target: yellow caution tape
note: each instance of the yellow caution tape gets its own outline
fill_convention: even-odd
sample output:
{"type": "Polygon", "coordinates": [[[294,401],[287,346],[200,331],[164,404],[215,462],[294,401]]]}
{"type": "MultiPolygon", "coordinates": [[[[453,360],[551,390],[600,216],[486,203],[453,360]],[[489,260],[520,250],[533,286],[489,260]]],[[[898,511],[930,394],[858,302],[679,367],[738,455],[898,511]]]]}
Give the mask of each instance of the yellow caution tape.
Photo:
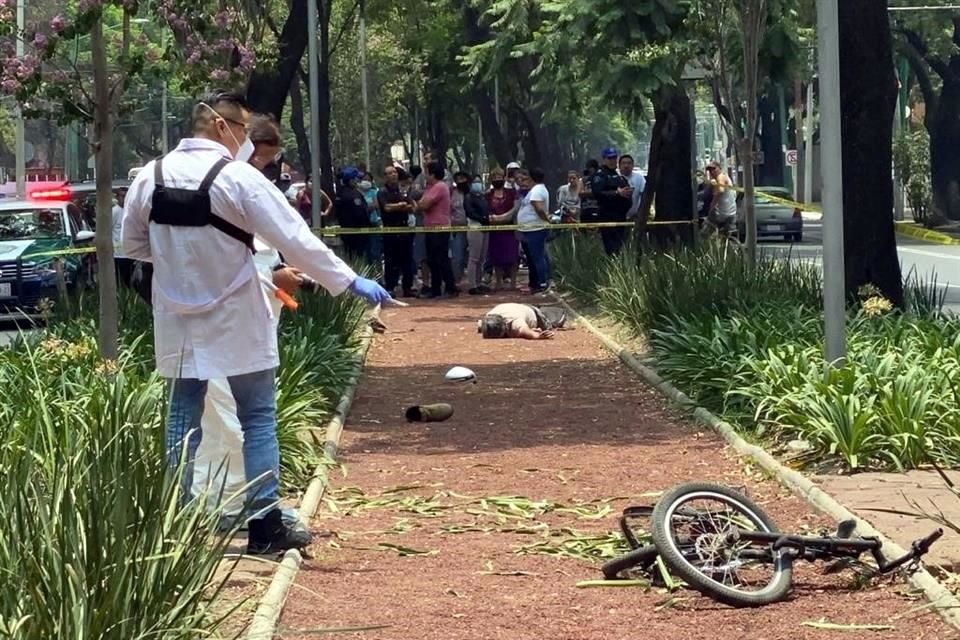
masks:
{"type": "Polygon", "coordinates": [[[22,260],[39,257],[51,257],[69,255],[73,255],[93,253],[97,252],[95,247],[84,247],[80,248],[65,249],[50,251],[25,254],[20,256],[21,261],[22,260]]]}
{"type": "MultiPolygon", "coordinates": [[[[822,208],[812,203],[803,203],[773,195],[767,192],[762,192],[755,189],[754,193],[755,197],[759,196],[769,200],[790,206],[801,210],[822,213],[822,208]]],[[[702,182],[705,176],[704,171],[696,171],[694,174],[696,178],[702,182]]],[[[733,185],[729,186],[736,192],[744,194],[747,193],[744,188],[733,185]]]]}
{"type": "MultiPolygon", "coordinates": [[[[559,231],[583,229],[630,228],[635,226],[634,220],[625,222],[581,223],[545,223],[539,226],[508,224],[510,225],[490,225],[470,227],[466,226],[397,227],[367,227],[359,228],[327,227],[313,230],[315,234],[325,236],[435,233],[449,233],[511,231],[529,232],[546,230],[553,231],[559,231]]],[[[683,225],[694,224],[698,221],[690,220],[663,221],[651,220],[646,223],[647,226],[660,225],[683,225]]]]}
{"type": "MultiPolygon", "coordinates": [[[[546,224],[542,226],[500,225],[492,225],[473,227],[460,226],[414,227],[377,227],[359,228],[325,227],[321,229],[313,229],[314,234],[322,236],[363,235],[435,233],[452,232],[469,232],[518,231],[563,230],[617,228],[631,228],[635,226],[635,221],[621,222],[591,223],[566,223],[546,224]]],[[[96,253],[96,247],[83,247],[25,254],[19,257],[23,260],[41,257],[52,257],[96,253]]],[[[688,220],[666,221],[649,220],[645,226],[664,225],[683,225],[694,224],[698,221],[688,220]]]]}

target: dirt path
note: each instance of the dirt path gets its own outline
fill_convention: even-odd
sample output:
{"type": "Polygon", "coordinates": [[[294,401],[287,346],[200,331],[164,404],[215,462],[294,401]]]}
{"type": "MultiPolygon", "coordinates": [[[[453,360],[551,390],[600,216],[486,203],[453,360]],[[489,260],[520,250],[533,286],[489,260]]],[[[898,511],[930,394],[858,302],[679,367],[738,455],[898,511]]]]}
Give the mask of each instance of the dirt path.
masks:
{"type": "Polygon", "coordinates": [[[651,494],[689,480],[715,480],[742,487],[773,515],[782,529],[795,530],[827,524],[802,502],[734,459],[718,438],[684,419],[612,358],[585,330],[564,331],[554,342],[482,341],[475,332],[475,319],[496,301],[490,298],[424,304],[383,314],[389,331],[376,339],[341,446],[347,477],[335,476],[329,499],[314,527],[337,534],[318,542],[289,599],[281,622],[282,639],[309,639],[319,629],[343,626],[390,625],[381,629],[336,636],[390,640],[507,639],[595,640],[611,638],[749,638],[753,640],[844,638],[920,639],[956,637],[902,582],[859,589],[849,573],[825,577],[805,567],[796,571],[794,595],[789,601],[755,610],[732,610],[690,592],[635,588],[577,589],[577,581],[600,578],[599,560],[589,558],[610,548],[607,534],[616,529],[617,514],[627,504],[652,502],[651,494]],[[457,410],[451,421],[431,425],[405,423],[402,412],[409,404],[449,401],[457,410]],[[827,631],[802,624],[824,619],[830,623],[892,625],[883,631],[827,631]],[[458,363],[477,372],[478,385],[444,383],[444,371],[458,363]],[[494,496],[524,496],[532,502],[486,499],[494,496]]]}

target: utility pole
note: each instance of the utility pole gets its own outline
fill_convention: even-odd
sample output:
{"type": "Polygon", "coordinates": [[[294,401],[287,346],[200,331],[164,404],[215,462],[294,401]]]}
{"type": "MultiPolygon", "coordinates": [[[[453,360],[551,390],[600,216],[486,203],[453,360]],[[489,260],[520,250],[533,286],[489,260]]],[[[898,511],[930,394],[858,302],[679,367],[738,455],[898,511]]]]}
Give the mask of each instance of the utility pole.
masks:
{"type": "Polygon", "coordinates": [[[824,283],[825,359],[836,366],[842,366],[846,355],[845,336],[845,290],[842,157],[839,55],[839,33],[838,0],[817,0],[817,12],[818,66],[820,83],[821,145],[821,176],[823,187],[823,251],[822,266],[824,283]]]}
{"type": "Polygon", "coordinates": [[[813,136],[815,123],[814,120],[814,93],[817,86],[817,80],[815,75],[811,80],[807,92],[806,115],[804,130],[804,182],[803,201],[808,204],[812,203],[813,163],[813,136]]]}
{"type": "MultiPolygon", "coordinates": [[[[22,200],[26,195],[26,160],[25,129],[24,120],[21,108],[18,103],[15,114],[15,162],[16,184],[16,196],[22,200]]],[[[24,56],[25,0],[17,0],[16,18],[17,22],[17,30],[15,50],[18,60],[22,60],[24,56]]]]}
{"type": "Polygon", "coordinates": [[[494,102],[495,116],[498,127],[500,124],[500,110],[499,87],[499,80],[498,76],[494,76],[494,102]]]}
{"type": "Polygon", "coordinates": [[[364,147],[364,153],[365,163],[368,171],[371,171],[370,160],[370,141],[369,118],[368,90],[367,69],[366,59],[367,47],[365,12],[365,5],[364,0],[360,0],[359,7],[359,43],[361,63],[361,79],[362,85],[361,89],[363,113],[364,147]]]}
{"type": "Polygon", "coordinates": [[[321,196],[319,148],[320,144],[319,133],[319,87],[318,83],[319,67],[317,36],[318,17],[316,0],[308,0],[308,68],[310,111],[310,135],[311,157],[310,179],[312,180],[311,205],[311,218],[313,227],[318,229],[321,225],[321,196]]]}

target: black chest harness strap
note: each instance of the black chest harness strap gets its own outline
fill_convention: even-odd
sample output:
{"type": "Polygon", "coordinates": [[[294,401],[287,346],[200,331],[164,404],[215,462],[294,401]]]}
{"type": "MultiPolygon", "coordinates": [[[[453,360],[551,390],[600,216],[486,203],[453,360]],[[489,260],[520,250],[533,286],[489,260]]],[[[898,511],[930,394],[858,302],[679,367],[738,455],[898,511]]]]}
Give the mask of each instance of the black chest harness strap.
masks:
{"type": "Polygon", "coordinates": [[[209,170],[196,191],[165,186],[162,171],[162,157],[155,162],[155,187],[152,198],[152,207],[149,220],[158,224],[187,227],[196,227],[211,226],[246,245],[252,253],[256,253],[253,235],[212,212],[209,190],[212,184],[221,171],[230,161],[223,157],[209,170]]]}

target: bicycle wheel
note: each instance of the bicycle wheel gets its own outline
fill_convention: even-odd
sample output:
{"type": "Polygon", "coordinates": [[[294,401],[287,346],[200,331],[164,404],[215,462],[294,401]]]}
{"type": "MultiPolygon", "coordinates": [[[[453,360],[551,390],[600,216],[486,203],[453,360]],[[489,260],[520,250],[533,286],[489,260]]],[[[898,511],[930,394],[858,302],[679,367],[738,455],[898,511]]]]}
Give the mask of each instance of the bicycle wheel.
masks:
{"type": "Polygon", "coordinates": [[[759,548],[749,542],[729,539],[735,529],[778,532],[776,525],[760,508],[745,496],[727,486],[711,483],[692,483],[676,487],[665,494],[656,505],[652,518],[652,536],[659,553],[667,567],[694,589],[715,600],[736,607],[760,606],[780,600],[788,593],[792,580],[792,555],[787,551],[774,552],[769,547],[759,548]]]}
{"type": "Polygon", "coordinates": [[[602,571],[605,579],[610,580],[618,579],[620,573],[629,569],[635,568],[644,571],[650,568],[656,560],[658,553],[656,545],[649,544],[635,549],[606,563],[602,567],[602,571]]]}

